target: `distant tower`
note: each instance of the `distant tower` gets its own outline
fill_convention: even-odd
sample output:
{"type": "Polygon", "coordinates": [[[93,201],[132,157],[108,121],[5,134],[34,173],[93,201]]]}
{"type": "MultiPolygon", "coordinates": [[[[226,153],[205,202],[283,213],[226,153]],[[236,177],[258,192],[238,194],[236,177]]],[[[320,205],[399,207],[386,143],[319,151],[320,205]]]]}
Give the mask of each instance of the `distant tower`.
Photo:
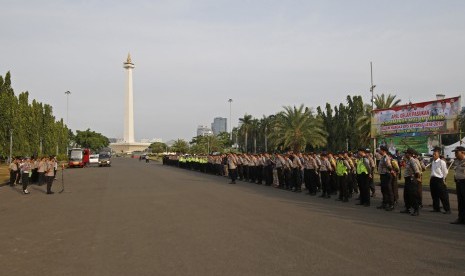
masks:
{"type": "Polygon", "coordinates": [[[129,52],[127,59],[123,66],[127,72],[126,84],[125,99],[125,106],[124,129],[124,143],[134,143],[134,122],[133,99],[133,90],[132,71],[135,67],[132,61],[129,52]]]}

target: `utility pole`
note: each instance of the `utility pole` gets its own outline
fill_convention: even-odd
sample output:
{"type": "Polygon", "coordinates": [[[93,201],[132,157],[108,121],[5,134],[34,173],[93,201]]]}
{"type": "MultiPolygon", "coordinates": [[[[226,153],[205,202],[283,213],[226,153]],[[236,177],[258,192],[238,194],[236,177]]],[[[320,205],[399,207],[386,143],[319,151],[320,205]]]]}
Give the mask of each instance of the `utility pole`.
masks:
{"type": "MultiPolygon", "coordinates": [[[[373,75],[372,62],[370,62],[370,66],[371,80],[371,85],[370,90],[371,94],[372,112],[372,119],[373,119],[374,115],[374,88],[377,86],[373,84],[373,75]]],[[[376,148],[376,139],[377,138],[373,137],[373,154],[375,154],[376,148]]],[[[372,121],[373,123],[373,120],[370,120],[372,121]]]]}

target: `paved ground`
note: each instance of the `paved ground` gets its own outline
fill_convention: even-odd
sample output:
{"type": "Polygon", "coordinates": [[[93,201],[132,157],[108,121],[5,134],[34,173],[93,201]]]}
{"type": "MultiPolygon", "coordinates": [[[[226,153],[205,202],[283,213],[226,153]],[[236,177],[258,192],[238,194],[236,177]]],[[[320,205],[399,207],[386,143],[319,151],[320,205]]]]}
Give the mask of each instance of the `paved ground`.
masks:
{"type": "MultiPolygon", "coordinates": [[[[0,240],[0,259],[1,275],[375,275],[407,275],[434,274],[465,275],[465,227],[448,224],[456,217],[456,208],[453,215],[431,214],[424,210],[420,217],[415,218],[395,212],[388,212],[354,205],[355,201],[342,203],[247,183],[228,185],[226,179],[164,166],[153,162],[149,164],[129,159],[114,159],[114,167],[108,168],[69,169],[65,173],[66,193],[46,195],[43,187],[31,186],[31,195],[23,196],[18,188],[0,187],[0,218],[2,234],[0,240]]],[[[58,191],[62,181],[56,181],[54,189],[58,191]]]]}

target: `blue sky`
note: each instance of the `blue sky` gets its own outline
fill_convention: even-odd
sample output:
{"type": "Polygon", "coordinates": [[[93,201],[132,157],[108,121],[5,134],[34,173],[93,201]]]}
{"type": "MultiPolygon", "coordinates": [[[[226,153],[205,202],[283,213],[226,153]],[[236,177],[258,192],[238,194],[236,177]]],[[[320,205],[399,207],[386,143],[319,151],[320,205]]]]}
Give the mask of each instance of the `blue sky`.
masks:
{"type": "Polygon", "coordinates": [[[465,86],[463,72],[465,61],[465,1],[187,1],[2,1],[0,57],[0,75],[11,70],[15,91],[30,91],[31,97],[52,104],[57,117],[66,117],[66,99],[64,92],[70,89],[70,126],[73,130],[90,128],[110,137],[121,137],[123,130],[124,71],[122,64],[130,50],[135,65],[134,78],[136,138],[191,139],[198,124],[210,124],[216,116],[229,117],[229,98],[233,98],[233,125],[246,113],[259,117],[277,112],[285,105],[305,105],[315,108],[326,103],[337,104],[345,99],[347,94],[362,95],[369,102],[369,62],[373,61],[376,92],[396,94],[403,102],[432,100],[438,91],[452,97],[463,94],[465,86]]]}

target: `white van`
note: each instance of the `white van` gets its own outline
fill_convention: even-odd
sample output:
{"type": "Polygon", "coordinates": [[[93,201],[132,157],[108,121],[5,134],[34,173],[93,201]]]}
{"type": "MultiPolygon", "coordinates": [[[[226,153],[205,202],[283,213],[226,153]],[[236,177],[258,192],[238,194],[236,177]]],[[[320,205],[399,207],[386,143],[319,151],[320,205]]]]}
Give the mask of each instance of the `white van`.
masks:
{"type": "Polygon", "coordinates": [[[89,165],[99,165],[99,154],[93,154],[89,156],[89,165]]]}

